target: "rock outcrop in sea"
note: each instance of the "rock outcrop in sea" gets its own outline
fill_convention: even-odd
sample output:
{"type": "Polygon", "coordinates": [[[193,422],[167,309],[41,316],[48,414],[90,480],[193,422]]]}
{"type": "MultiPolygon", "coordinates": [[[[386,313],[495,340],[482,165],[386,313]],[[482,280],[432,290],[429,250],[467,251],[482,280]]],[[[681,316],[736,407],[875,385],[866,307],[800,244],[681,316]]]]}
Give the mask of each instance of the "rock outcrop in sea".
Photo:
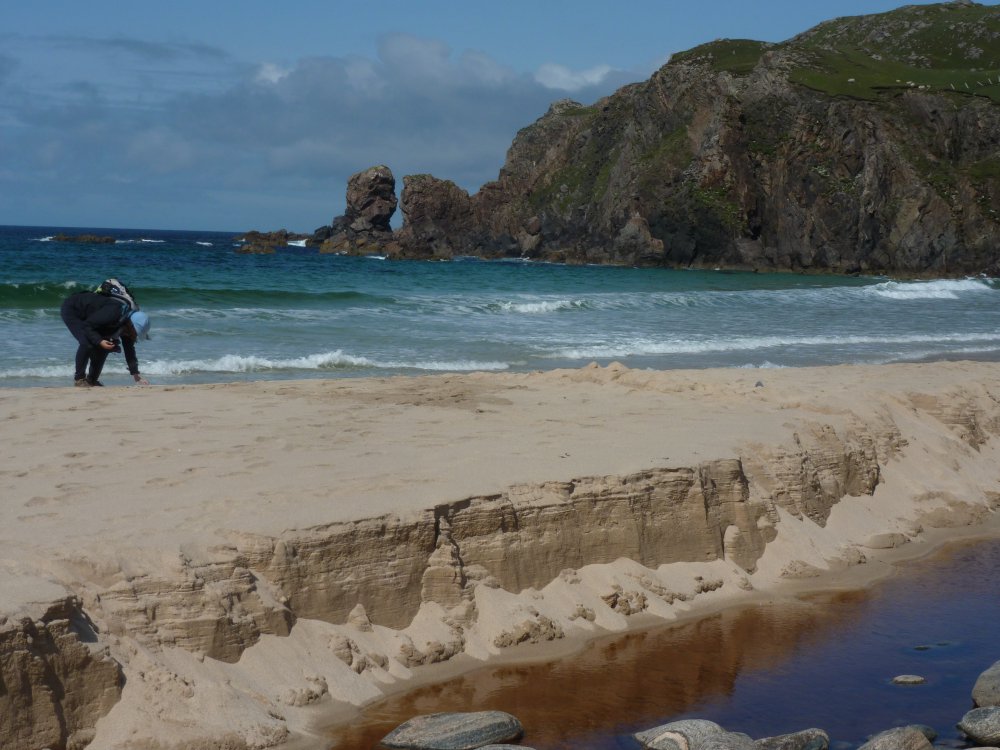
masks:
{"type": "Polygon", "coordinates": [[[395,179],[390,169],[380,164],[350,176],[347,187],[347,206],[344,214],[335,218],[330,225],[317,229],[307,244],[319,247],[320,252],[348,254],[399,254],[399,249],[389,222],[396,209],[395,179]]]}
{"type": "Polygon", "coordinates": [[[738,39],[715,41],[676,55],[647,81],[630,85],[589,106],[568,100],[554,102],[545,115],[516,134],[498,178],[471,195],[451,181],[428,175],[405,176],[402,194],[403,226],[395,233],[388,231],[393,178],[386,167],[377,167],[350,178],[347,214],[314,235],[314,242],[335,252],[376,253],[402,258],[517,257],[572,263],[925,275],[1000,274],[1000,159],[996,135],[1000,130],[1000,7],[951,2],[907,7],[888,13],[831,20],[779,45],[738,39]],[[359,222],[370,202],[385,223],[359,222]],[[355,196],[366,185],[365,199],[355,196]]]}

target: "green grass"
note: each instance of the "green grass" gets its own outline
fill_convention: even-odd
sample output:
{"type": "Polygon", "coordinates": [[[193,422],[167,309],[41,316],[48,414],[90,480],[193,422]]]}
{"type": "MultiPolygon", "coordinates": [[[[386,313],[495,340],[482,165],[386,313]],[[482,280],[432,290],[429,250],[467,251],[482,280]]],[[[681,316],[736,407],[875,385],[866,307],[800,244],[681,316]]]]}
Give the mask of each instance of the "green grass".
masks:
{"type": "Polygon", "coordinates": [[[671,62],[685,63],[690,62],[707,62],[715,70],[719,72],[725,71],[738,75],[745,75],[752,71],[765,51],[774,45],[768,43],[743,39],[725,39],[704,44],[687,51],[675,54],[671,58],[671,62]]]}
{"type": "Polygon", "coordinates": [[[790,78],[794,82],[827,94],[873,100],[888,92],[909,89],[934,90],[987,97],[994,101],[1000,101],[1000,69],[971,72],[967,69],[919,68],[892,61],[874,59],[862,50],[845,48],[837,50],[810,50],[808,64],[792,71],[790,78]]]}
{"type": "Polygon", "coordinates": [[[705,63],[715,70],[744,75],[752,71],[768,49],[794,53],[798,62],[789,75],[793,82],[830,95],[873,100],[908,89],[934,90],[981,96],[1000,102],[1000,10],[997,6],[961,5],[949,2],[929,5],[905,6],[887,13],[841,18],[828,21],[785,43],[773,44],[743,39],[716,40],[672,56],[671,63],[705,63]]]}
{"type": "Polygon", "coordinates": [[[925,6],[908,6],[883,14],[837,19],[824,23],[790,43],[803,57],[802,64],[790,74],[794,82],[828,94],[873,100],[885,94],[915,88],[984,96],[1000,102],[1000,10],[993,6],[965,6],[952,3],[925,6]]]}

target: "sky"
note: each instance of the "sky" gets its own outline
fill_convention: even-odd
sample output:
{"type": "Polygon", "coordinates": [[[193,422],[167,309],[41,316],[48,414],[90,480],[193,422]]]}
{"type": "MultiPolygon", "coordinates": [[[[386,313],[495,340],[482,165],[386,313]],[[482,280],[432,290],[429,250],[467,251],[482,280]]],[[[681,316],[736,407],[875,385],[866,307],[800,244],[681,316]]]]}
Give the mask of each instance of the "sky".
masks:
{"type": "Polygon", "coordinates": [[[140,0],[12,0],[0,6],[0,224],[77,227],[310,232],[343,213],[349,175],[381,163],[392,168],[400,192],[404,174],[431,173],[473,192],[496,177],[516,132],[543,115],[552,101],[570,97],[586,105],[630,82],[645,80],[674,53],[721,37],[780,42],[829,18],[888,11],[904,3],[884,0],[622,0],[383,0],[376,2],[322,0],[173,0],[157,3],[140,0]]]}

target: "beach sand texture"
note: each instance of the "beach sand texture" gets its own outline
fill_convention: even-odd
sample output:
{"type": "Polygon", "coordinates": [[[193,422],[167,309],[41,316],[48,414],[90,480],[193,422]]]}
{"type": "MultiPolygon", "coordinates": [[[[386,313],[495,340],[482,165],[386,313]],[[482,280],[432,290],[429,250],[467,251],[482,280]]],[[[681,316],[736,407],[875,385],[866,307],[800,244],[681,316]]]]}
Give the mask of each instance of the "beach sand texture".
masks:
{"type": "Polygon", "coordinates": [[[549,372],[106,389],[15,389],[0,391],[0,544],[0,746],[17,750],[36,747],[153,748],[323,746],[318,729],[347,710],[435,676],[526,653],[553,653],[586,638],[843,580],[857,586],[886,573],[888,562],[963,534],[996,535],[1000,493],[1000,364],[943,361],[931,364],[762,370],[644,371],[615,365],[549,372]]]}

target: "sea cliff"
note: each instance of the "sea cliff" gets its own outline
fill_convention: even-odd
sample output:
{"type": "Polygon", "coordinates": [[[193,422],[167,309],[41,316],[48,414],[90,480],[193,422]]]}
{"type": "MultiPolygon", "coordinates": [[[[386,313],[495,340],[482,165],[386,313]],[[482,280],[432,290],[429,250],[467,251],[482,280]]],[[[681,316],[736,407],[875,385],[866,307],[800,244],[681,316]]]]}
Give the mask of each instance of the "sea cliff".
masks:
{"type": "Polygon", "coordinates": [[[311,242],[329,251],[411,258],[518,257],[560,262],[938,276],[999,273],[1000,164],[996,138],[1000,125],[1000,8],[963,1],[905,7],[883,14],[833,19],[780,44],[721,39],[675,55],[646,81],[630,85],[589,106],[563,99],[516,135],[498,177],[471,195],[452,181],[431,175],[406,175],[402,182],[403,227],[392,233],[387,226],[396,205],[394,176],[385,164],[352,176],[346,213],[315,233],[311,242]]]}

